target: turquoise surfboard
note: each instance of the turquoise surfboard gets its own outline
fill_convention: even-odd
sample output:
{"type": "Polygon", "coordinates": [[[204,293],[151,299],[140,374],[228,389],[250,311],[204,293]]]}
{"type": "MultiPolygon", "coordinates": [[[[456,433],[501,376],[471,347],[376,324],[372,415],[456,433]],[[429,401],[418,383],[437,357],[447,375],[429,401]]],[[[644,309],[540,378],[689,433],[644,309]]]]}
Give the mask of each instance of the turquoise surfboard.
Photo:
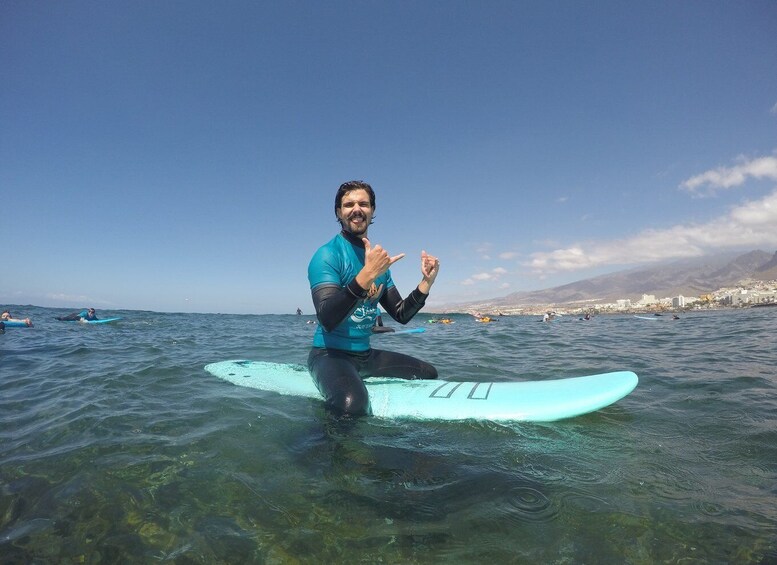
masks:
{"type": "Polygon", "coordinates": [[[409,329],[402,329],[394,331],[383,332],[379,332],[379,335],[398,335],[407,334],[424,333],[426,330],[423,328],[411,328],[409,329]]]}
{"type": "Polygon", "coordinates": [[[105,318],[94,320],[88,320],[84,319],[78,320],[59,320],[61,321],[72,322],[76,322],[84,324],[104,324],[113,322],[118,321],[122,319],[121,317],[113,317],[109,318],[105,318]]]}
{"type": "Polygon", "coordinates": [[[3,320],[5,327],[32,327],[22,320],[3,320]]]}
{"type": "MultiPolygon", "coordinates": [[[[374,417],[421,420],[458,420],[471,419],[497,421],[523,421],[544,422],[573,417],[595,411],[614,403],[629,394],[638,384],[638,376],[630,370],[593,375],[551,380],[511,382],[459,382],[439,380],[408,380],[392,378],[370,378],[365,380],[369,393],[374,417]]],[[[230,360],[205,365],[205,370],[212,375],[237,385],[288,395],[322,399],[305,366],[245,360],[230,360]]]]}
{"type": "Polygon", "coordinates": [[[113,318],[108,318],[93,320],[83,320],[79,321],[82,323],[93,324],[104,324],[113,322],[123,319],[120,317],[111,317],[113,318]]]}

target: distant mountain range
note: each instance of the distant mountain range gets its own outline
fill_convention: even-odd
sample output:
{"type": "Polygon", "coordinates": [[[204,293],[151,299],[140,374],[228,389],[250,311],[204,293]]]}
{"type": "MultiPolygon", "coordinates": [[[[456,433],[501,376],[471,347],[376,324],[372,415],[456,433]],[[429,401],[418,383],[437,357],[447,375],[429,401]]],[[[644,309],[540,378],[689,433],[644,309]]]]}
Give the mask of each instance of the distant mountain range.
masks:
{"type": "Polygon", "coordinates": [[[513,307],[547,304],[571,304],[595,301],[600,302],[613,302],[618,299],[640,300],[643,294],[654,295],[658,298],[679,296],[694,297],[726,287],[736,286],[743,280],[765,281],[777,279],[777,251],[773,255],[760,250],[741,254],[732,253],[678,261],[622,271],[543,290],[513,293],[503,297],[463,304],[447,305],[451,309],[513,307]]]}

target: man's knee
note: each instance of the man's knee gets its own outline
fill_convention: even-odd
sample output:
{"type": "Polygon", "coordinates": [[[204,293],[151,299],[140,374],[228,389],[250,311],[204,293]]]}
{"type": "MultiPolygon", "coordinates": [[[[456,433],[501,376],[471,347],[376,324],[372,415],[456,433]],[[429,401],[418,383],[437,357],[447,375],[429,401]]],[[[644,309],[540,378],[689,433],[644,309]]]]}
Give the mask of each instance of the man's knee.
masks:
{"type": "Polygon", "coordinates": [[[419,361],[418,369],[415,374],[414,378],[419,379],[430,380],[438,378],[438,374],[437,370],[434,366],[429,363],[423,361],[419,361]]]}
{"type": "Polygon", "coordinates": [[[338,391],[327,399],[327,404],[343,413],[357,416],[364,415],[369,415],[371,412],[368,394],[364,391],[358,390],[348,390],[344,391],[338,391]]]}

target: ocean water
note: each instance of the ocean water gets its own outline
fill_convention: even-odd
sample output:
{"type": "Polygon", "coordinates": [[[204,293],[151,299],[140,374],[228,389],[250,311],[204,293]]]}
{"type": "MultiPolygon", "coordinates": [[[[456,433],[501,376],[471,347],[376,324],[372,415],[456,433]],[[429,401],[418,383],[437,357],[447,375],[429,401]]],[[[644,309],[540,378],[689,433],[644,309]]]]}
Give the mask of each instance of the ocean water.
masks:
{"type": "Polygon", "coordinates": [[[52,320],[66,311],[15,306],[14,313],[34,318],[35,328],[10,328],[0,338],[0,562],[4,564],[176,563],[776,563],[777,554],[777,308],[691,313],[645,321],[626,315],[601,316],[585,322],[569,315],[547,325],[532,317],[507,317],[486,325],[459,314],[454,325],[427,324],[423,312],[408,327],[426,326],[426,333],[375,337],[372,346],[411,353],[436,364],[442,377],[454,380],[501,380],[546,379],[625,369],[638,373],[641,383],[630,396],[596,413],[554,423],[422,422],[336,418],[316,400],[280,396],[233,385],[206,374],[202,366],[213,361],[242,358],[304,364],[313,330],[308,317],[169,314],[140,311],[97,312],[125,317],[116,324],[91,326],[52,320]]]}

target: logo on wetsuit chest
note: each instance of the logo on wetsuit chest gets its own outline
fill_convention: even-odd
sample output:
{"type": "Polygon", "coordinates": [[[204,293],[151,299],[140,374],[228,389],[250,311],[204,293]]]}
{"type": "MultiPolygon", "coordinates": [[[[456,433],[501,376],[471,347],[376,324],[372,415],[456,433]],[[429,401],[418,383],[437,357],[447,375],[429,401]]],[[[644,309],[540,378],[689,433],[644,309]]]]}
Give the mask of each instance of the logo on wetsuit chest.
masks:
{"type": "Polygon", "coordinates": [[[377,304],[382,294],[383,284],[377,286],[373,283],[368,292],[367,298],[355,309],[350,318],[355,323],[361,326],[365,321],[369,322],[368,328],[372,326],[378,314],[377,304]]]}

